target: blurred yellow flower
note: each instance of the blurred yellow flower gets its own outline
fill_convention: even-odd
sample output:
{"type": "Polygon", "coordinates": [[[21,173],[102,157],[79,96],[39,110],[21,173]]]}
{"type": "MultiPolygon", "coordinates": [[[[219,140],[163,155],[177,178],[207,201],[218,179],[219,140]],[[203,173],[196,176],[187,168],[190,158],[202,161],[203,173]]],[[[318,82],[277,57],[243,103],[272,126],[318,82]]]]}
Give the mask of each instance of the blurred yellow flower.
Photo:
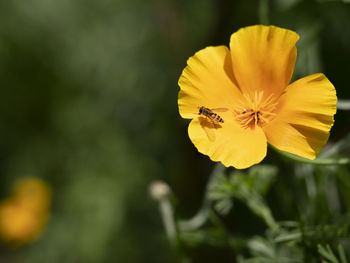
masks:
{"type": "Polygon", "coordinates": [[[183,71],[178,83],[180,87],[178,102],[180,115],[184,118],[192,119],[188,129],[189,136],[199,152],[207,155],[214,161],[220,161],[226,166],[233,166],[239,169],[243,169],[260,162],[266,156],[267,142],[279,149],[309,159],[314,159],[328,139],[330,128],[333,126],[337,100],[335,88],[327,78],[321,73],[311,75],[300,79],[290,84],[297,53],[295,45],[299,38],[298,34],[289,30],[273,26],[257,25],[243,28],[231,35],[230,50],[225,46],[208,47],[199,51],[187,61],[187,66],[183,71]]]}
{"type": "Polygon", "coordinates": [[[0,207],[0,234],[4,241],[11,246],[18,246],[31,241],[38,236],[48,221],[51,202],[51,189],[46,183],[34,177],[27,177],[20,180],[15,184],[13,194],[9,197],[1,202],[0,207]]]}
{"type": "Polygon", "coordinates": [[[27,177],[19,180],[15,183],[14,188],[14,194],[16,198],[22,205],[35,212],[46,211],[48,210],[51,203],[51,190],[47,184],[43,181],[37,178],[33,177],[27,177]]]}

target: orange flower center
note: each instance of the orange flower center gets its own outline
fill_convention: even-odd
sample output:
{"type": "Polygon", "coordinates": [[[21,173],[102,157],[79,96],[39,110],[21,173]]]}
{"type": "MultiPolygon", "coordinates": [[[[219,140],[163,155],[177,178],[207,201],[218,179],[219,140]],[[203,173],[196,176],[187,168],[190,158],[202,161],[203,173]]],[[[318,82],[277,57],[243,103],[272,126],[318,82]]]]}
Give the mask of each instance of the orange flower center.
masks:
{"type": "Polygon", "coordinates": [[[276,115],[275,111],[276,111],[277,104],[278,102],[274,94],[270,94],[269,96],[265,97],[262,90],[257,92],[255,92],[253,96],[249,96],[246,94],[244,94],[245,102],[241,101],[238,106],[235,110],[235,118],[240,124],[243,128],[247,128],[254,129],[256,125],[262,127],[272,120],[276,115]]]}

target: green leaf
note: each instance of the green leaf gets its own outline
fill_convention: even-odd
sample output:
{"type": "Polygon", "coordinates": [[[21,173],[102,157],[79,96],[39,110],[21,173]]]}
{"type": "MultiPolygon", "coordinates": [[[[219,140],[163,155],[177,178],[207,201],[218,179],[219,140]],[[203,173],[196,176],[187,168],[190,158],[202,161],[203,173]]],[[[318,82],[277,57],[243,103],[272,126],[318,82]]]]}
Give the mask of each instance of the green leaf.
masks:
{"type": "Polygon", "coordinates": [[[340,262],[328,244],[325,247],[319,244],[318,247],[318,251],[321,256],[325,258],[324,262],[335,263],[347,263],[346,256],[345,258],[345,253],[343,248],[339,243],[338,247],[338,251],[340,259],[340,262]]]}
{"type": "Polygon", "coordinates": [[[257,215],[263,219],[270,228],[277,229],[278,226],[273,218],[270,210],[263,198],[273,181],[277,173],[277,169],[273,166],[263,165],[257,165],[250,169],[248,173],[240,171],[236,171],[228,177],[222,174],[210,185],[209,192],[209,199],[214,202],[214,206],[220,214],[226,214],[233,206],[232,198],[236,198],[242,201],[257,215]]]}
{"type": "Polygon", "coordinates": [[[226,233],[224,229],[218,228],[205,228],[191,231],[187,231],[179,233],[179,235],[180,239],[188,245],[194,247],[204,244],[210,245],[216,247],[224,247],[227,245],[226,238],[226,233]]]}
{"type": "Polygon", "coordinates": [[[263,195],[265,195],[271,185],[274,181],[277,175],[278,171],[277,167],[272,165],[257,165],[249,169],[249,176],[254,179],[252,180],[253,186],[256,190],[258,192],[263,195]]]}
{"type": "Polygon", "coordinates": [[[214,202],[214,207],[216,211],[223,215],[226,215],[231,209],[233,205],[233,200],[232,198],[233,196],[231,192],[232,191],[231,186],[227,178],[224,174],[220,174],[216,179],[209,187],[208,198],[212,201],[214,202]]]}
{"type": "Polygon", "coordinates": [[[344,250],[341,244],[339,244],[338,247],[338,251],[341,263],[347,263],[347,261],[344,250]]]}
{"type": "Polygon", "coordinates": [[[252,252],[256,255],[265,256],[270,258],[274,258],[275,256],[275,249],[273,245],[263,238],[261,237],[256,237],[254,238],[248,242],[248,246],[252,252]]]}
{"type": "Polygon", "coordinates": [[[342,150],[347,148],[350,147],[350,132],[348,135],[335,143],[328,149],[327,150],[322,152],[319,156],[323,158],[330,157],[335,156],[333,155],[339,154],[342,150]]]}

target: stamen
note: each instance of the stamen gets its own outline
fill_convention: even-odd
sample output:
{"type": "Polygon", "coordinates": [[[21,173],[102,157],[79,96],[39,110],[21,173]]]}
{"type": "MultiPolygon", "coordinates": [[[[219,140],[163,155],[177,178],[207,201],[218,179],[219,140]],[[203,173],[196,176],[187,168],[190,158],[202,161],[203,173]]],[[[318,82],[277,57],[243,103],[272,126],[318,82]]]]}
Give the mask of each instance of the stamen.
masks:
{"type": "Polygon", "coordinates": [[[249,96],[247,93],[243,95],[245,99],[240,102],[238,107],[234,110],[236,120],[240,123],[241,126],[245,128],[250,128],[252,129],[257,125],[261,127],[265,125],[271,121],[276,115],[275,111],[277,106],[277,99],[273,93],[268,96],[264,98],[264,94],[263,91],[258,91],[253,94],[253,96],[249,96]]]}

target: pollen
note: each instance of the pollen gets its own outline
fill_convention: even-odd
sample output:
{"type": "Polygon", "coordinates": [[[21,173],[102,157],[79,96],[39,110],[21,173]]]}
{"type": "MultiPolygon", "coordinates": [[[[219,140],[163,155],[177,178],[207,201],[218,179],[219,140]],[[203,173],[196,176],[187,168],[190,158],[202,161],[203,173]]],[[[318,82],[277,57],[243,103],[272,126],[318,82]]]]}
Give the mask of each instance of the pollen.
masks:
{"type": "Polygon", "coordinates": [[[276,115],[276,111],[277,103],[278,99],[273,93],[267,96],[265,95],[263,91],[256,91],[253,95],[249,95],[245,94],[244,99],[239,102],[238,106],[234,109],[235,118],[240,124],[242,128],[254,129],[256,125],[262,127],[268,123],[273,120],[276,115]]]}

